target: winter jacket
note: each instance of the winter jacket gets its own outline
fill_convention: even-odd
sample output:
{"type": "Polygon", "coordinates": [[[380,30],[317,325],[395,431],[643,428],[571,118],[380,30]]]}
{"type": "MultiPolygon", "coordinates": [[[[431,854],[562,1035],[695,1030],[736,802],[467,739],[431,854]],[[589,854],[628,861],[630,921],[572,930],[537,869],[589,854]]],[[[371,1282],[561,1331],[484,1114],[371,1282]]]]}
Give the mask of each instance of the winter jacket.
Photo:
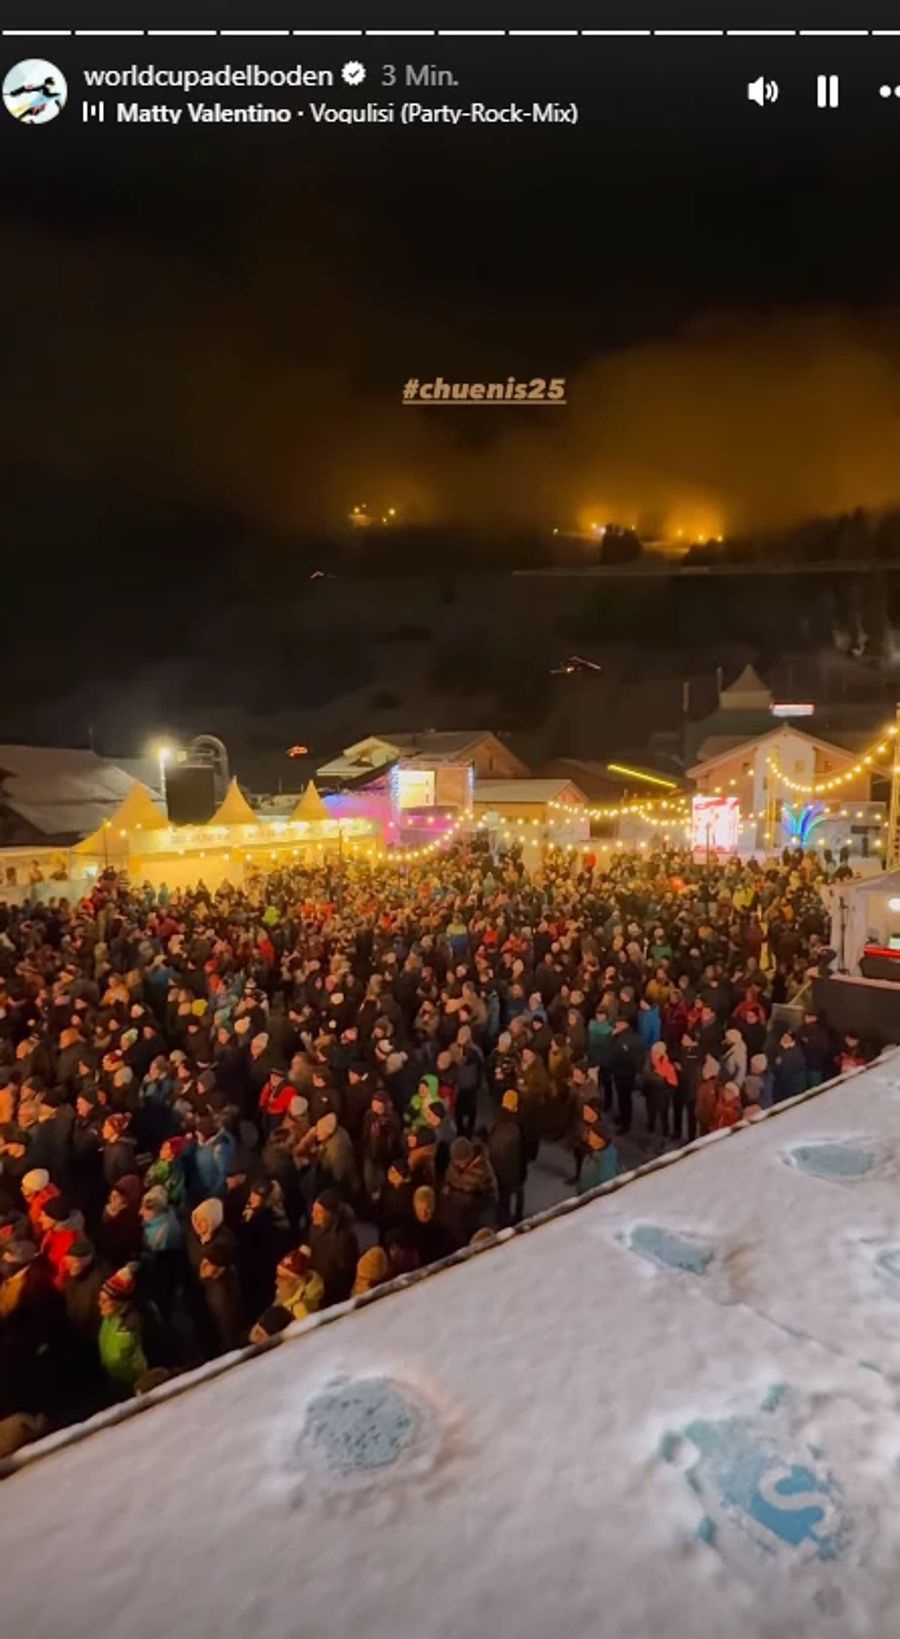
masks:
{"type": "Polygon", "coordinates": [[[354,1196],[359,1186],[359,1178],[355,1155],[349,1135],[343,1127],[339,1126],[318,1152],[317,1161],[320,1189],[335,1187],[347,1196],[354,1196]]]}
{"type": "Polygon", "coordinates": [[[463,1162],[451,1160],[441,1192],[439,1208],[439,1219],[452,1234],[458,1246],[466,1245],[480,1227],[496,1227],[497,1218],[498,1184],[491,1164],[483,1151],[476,1149],[470,1160],[463,1162]]]}
{"type": "Polygon", "coordinates": [[[295,1276],[293,1284],[289,1289],[285,1283],[279,1282],[276,1294],[277,1303],[287,1309],[294,1320],[302,1320],[321,1309],[324,1299],[324,1285],[321,1275],[311,1267],[304,1276],[295,1276]]]}
{"type": "Polygon", "coordinates": [[[348,1210],[341,1204],[332,1216],[331,1222],[326,1226],[313,1226],[310,1236],[311,1265],[321,1277],[324,1289],[323,1306],[343,1301],[349,1297],[354,1281],[359,1254],[357,1241],[348,1210]]]}
{"type": "Polygon", "coordinates": [[[603,1067],[608,1063],[612,1040],[612,1023],[608,1020],[592,1019],[588,1026],[588,1061],[591,1068],[603,1067]]]}
{"type": "Polygon", "coordinates": [[[488,1158],[496,1176],[499,1192],[504,1195],[512,1194],[521,1188],[525,1180],[527,1169],[527,1161],[525,1141],[517,1114],[512,1111],[501,1109],[488,1136],[487,1145],[488,1158]]]}
{"type": "Polygon", "coordinates": [[[126,1312],[106,1316],[101,1320],[98,1336],[98,1346],[101,1362],[120,1398],[126,1398],[133,1395],[136,1383],[147,1369],[147,1362],[143,1352],[137,1320],[126,1312]]]}
{"type": "Polygon", "coordinates": [[[579,1177],[577,1191],[580,1196],[603,1184],[607,1183],[616,1177],[620,1169],[618,1152],[614,1144],[607,1144],[602,1150],[590,1152],[583,1163],[579,1177]]]}
{"type": "Polygon", "coordinates": [[[223,1197],[226,1189],[227,1170],[235,1151],[235,1140],[232,1134],[222,1128],[210,1141],[198,1142],[191,1152],[192,1184],[198,1200],[206,1199],[212,1196],[223,1197]]]}
{"type": "Polygon", "coordinates": [[[786,1049],[779,1048],[773,1062],[773,1102],[778,1103],[788,1099],[804,1091],[806,1087],[806,1063],[802,1050],[797,1044],[786,1049]]]}
{"type": "Polygon", "coordinates": [[[146,1250],[152,1253],[179,1251],[184,1248],[184,1236],[182,1228],[171,1206],[153,1218],[143,1222],[143,1243],[146,1250]]]}
{"type": "Polygon", "coordinates": [[[662,1029],[660,1012],[658,1006],[654,1005],[648,1008],[640,1008],[637,1023],[637,1033],[640,1041],[646,1052],[649,1052],[653,1045],[661,1039],[662,1029]]]}

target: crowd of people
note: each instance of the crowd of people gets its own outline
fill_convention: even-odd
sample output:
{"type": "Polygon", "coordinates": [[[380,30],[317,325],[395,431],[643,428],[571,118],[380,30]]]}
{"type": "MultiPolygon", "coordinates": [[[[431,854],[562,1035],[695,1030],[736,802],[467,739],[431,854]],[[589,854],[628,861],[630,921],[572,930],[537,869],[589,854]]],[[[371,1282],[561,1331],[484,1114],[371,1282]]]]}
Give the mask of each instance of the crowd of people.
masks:
{"type": "Polygon", "coordinates": [[[106,874],[83,901],[0,906],[0,1451],[61,1425],[240,1345],[272,1338],[292,1322],[431,1264],[522,1219],[532,1170],[551,1144],[569,1152],[566,1193],[587,1192],[617,1176],[638,1134],[647,1153],[730,1125],[865,1059],[857,1039],[836,1040],[811,1010],[798,1030],[772,1028],[772,1006],[799,996],[824,952],[828,923],[817,886],[821,864],[799,853],[769,867],[735,861],[698,867],[686,854],[596,856],[553,851],[530,873],[515,850],[497,858],[478,842],[422,861],[373,866],[347,859],[321,868],[281,870],[240,889],[140,890],[106,874]]]}

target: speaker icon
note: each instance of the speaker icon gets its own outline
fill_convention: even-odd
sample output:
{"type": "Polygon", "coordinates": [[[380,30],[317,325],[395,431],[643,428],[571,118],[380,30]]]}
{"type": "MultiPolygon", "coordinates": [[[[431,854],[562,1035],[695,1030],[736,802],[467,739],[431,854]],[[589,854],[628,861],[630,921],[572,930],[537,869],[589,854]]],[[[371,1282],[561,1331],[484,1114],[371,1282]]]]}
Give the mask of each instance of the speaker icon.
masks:
{"type": "Polygon", "coordinates": [[[747,98],[761,107],[766,103],[773,104],[778,100],[779,90],[778,84],[773,80],[767,80],[761,76],[747,84],[747,98]]]}

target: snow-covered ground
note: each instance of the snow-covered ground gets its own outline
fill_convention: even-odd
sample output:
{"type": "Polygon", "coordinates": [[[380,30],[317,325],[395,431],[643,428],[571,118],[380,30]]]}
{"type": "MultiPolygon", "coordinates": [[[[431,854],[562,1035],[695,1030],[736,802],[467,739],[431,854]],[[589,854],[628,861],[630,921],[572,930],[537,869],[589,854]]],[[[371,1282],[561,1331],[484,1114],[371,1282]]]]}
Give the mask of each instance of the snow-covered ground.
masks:
{"type": "Polygon", "coordinates": [[[197,1639],[574,1639],[596,1634],[608,1639],[756,1639],[885,1639],[896,1634],[900,1607],[900,1055],[814,1098],[711,1142],[551,1222],[304,1334],[118,1424],[32,1460],[0,1485],[3,1628],[36,1639],[154,1639],[175,1634],[197,1639]]]}

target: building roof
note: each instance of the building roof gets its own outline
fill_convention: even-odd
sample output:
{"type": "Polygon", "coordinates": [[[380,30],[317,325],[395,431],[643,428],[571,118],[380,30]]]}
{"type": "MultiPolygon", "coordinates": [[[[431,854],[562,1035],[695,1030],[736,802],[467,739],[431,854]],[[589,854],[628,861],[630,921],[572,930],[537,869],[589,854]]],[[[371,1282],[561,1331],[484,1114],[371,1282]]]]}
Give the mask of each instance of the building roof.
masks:
{"type": "Polygon", "coordinates": [[[426,756],[430,759],[449,762],[468,761],[477,748],[487,740],[495,742],[510,756],[514,756],[492,730],[479,730],[407,732],[400,733],[390,732],[390,743],[397,747],[403,756],[426,756]]]}
{"type": "Polygon", "coordinates": [[[576,802],[584,802],[584,795],[571,779],[551,779],[527,778],[517,780],[495,781],[476,780],[474,788],[474,802],[479,805],[523,803],[528,804],[540,804],[556,800],[564,793],[570,794],[576,802]]]}
{"type": "Polygon", "coordinates": [[[749,1126],[715,1134],[539,1224],[445,1267],[302,1323],[258,1359],[220,1361],[16,1454],[4,1522],[3,1607],[9,1633],[151,1639],[187,1628],[195,1639],[257,1631],[272,1639],[303,1632],[458,1639],[490,1629],[510,1639],[602,1633],[608,1639],[686,1638],[701,1629],[718,1639],[830,1639],[895,1633],[900,1584],[896,1546],[898,1292],[895,1182],[889,1160],[900,1144],[896,1055],[832,1088],[777,1107],[749,1126]],[[86,1576],[100,1545],[104,1574],[86,1576]],[[217,1567],[198,1592],[198,1565],[217,1567]],[[53,1575],[42,1574],[51,1542],[53,1575]]]}
{"type": "Polygon", "coordinates": [[[752,709],[759,705],[766,707],[772,699],[772,693],[753,666],[747,663],[733,683],[720,691],[720,705],[725,708],[752,709]]]}
{"type": "MultiPolygon", "coordinates": [[[[844,747],[809,734],[791,725],[780,722],[767,733],[744,739],[737,738],[732,741],[730,736],[710,736],[711,743],[724,740],[731,742],[707,756],[688,770],[689,778],[696,779],[710,768],[732,756],[737,749],[753,751],[770,741],[776,741],[787,736],[803,740],[834,757],[849,763],[855,762],[855,754],[844,747]]],[[[888,771],[872,765],[871,773],[876,774],[888,771]]],[[[704,748],[709,742],[704,742],[704,748]]]]}
{"type": "Polygon", "coordinates": [[[342,754],[317,768],[317,777],[322,780],[365,781],[372,777],[373,771],[383,771],[397,761],[415,759],[431,764],[436,763],[457,764],[471,761],[478,747],[489,741],[493,742],[525,772],[525,766],[491,730],[396,732],[392,730],[389,734],[369,736],[343,749],[342,754]]]}
{"type": "Polygon", "coordinates": [[[86,749],[0,745],[0,801],[5,808],[48,837],[80,837],[96,830],[127,796],[133,784],[132,776],[116,763],[86,749]]]}

